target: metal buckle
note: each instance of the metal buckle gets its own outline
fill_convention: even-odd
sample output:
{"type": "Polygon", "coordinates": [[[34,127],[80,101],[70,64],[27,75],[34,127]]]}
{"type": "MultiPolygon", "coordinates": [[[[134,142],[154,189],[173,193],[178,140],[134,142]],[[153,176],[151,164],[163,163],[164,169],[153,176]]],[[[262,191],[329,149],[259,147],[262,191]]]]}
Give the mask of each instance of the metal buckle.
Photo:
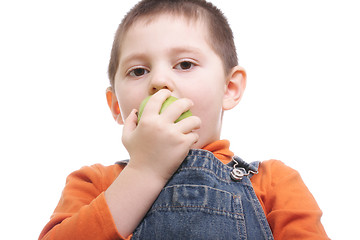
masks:
{"type": "Polygon", "coordinates": [[[230,176],[233,179],[231,180],[237,181],[241,181],[242,179],[246,174],[246,172],[244,168],[235,168],[231,171],[230,176]]]}
{"type": "Polygon", "coordinates": [[[245,168],[238,168],[236,167],[240,164],[233,158],[232,157],[232,161],[235,163],[231,172],[230,171],[230,176],[232,180],[237,181],[241,181],[245,175],[246,176],[247,176],[251,174],[258,174],[258,171],[247,170],[249,171],[247,173],[245,168]]]}

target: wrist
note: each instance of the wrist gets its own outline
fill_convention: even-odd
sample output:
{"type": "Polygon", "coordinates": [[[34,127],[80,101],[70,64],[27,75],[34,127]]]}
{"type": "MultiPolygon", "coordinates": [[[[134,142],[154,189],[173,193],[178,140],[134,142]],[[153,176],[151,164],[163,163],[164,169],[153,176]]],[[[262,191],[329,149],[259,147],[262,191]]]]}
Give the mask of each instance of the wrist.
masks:
{"type": "Polygon", "coordinates": [[[153,167],[149,167],[143,164],[134,164],[135,161],[130,160],[128,165],[126,166],[127,170],[133,177],[136,181],[145,183],[147,186],[150,182],[151,187],[155,189],[161,189],[164,187],[168,180],[171,176],[166,176],[166,174],[161,174],[160,168],[153,167]]]}

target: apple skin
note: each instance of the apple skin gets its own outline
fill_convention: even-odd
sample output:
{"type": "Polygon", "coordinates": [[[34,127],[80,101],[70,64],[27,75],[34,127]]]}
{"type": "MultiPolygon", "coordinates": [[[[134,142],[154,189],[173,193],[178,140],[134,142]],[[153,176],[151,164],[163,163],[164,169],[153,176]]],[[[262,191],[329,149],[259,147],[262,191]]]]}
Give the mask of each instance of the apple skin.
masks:
{"type": "MultiPolygon", "coordinates": [[[[177,100],[179,99],[175,98],[177,97],[171,96],[170,97],[166,99],[162,105],[162,106],[159,113],[160,114],[172,103],[177,100]]],[[[151,97],[153,95],[149,95],[151,96],[146,97],[141,103],[139,107],[138,118],[138,122],[139,122],[142,115],[144,109],[148,101],[151,97]]],[[[181,114],[181,116],[174,122],[176,123],[190,116],[192,116],[192,114],[190,110],[189,110],[185,112],[181,114]]]]}

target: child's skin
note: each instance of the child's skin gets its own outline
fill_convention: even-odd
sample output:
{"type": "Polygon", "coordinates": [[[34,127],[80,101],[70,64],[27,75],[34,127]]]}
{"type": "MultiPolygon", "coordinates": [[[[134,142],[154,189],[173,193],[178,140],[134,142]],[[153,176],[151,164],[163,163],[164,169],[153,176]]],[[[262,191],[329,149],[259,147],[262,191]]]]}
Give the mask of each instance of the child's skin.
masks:
{"type": "Polygon", "coordinates": [[[121,53],[119,67],[116,74],[114,88],[107,88],[107,96],[112,113],[117,122],[124,125],[122,140],[130,156],[130,162],[113,183],[105,192],[105,196],[119,233],[125,237],[133,232],[156,199],[161,190],[185,158],[190,148],[201,148],[210,143],[220,139],[223,112],[236,106],[241,99],[246,83],[245,71],[237,65],[229,72],[224,71],[223,62],[214,51],[209,43],[206,23],[202,20],[187,19],[182,16],[175,16],[167,14],[162,14],[149,22],[142,18],[133,24],[125,35],[121,44],[121,53]],[[154,94],[145,107],[139,126],[137,124],[136,110],[144,98],[154,94]],[[179,99],[168,107],[160,116],[158,113],[162,104],[171,94],[179,99]],[[182,113],[191,108],[193,115],[175,124],[174,122],[182,113]]]}

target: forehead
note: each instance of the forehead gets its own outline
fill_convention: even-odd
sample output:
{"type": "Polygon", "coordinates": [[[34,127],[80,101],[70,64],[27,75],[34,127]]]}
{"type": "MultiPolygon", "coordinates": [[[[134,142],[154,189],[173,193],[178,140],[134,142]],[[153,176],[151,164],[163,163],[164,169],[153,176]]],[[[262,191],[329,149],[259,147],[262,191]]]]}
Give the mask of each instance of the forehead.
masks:
{"type": "Polygon", "coordinates": [[[181,13],[157,13],[159,14],[154,14],[142,16],[139,17],[134,20],[123,33],[123,37],[126,37],[127,33],[135,28],[143,27],[147,27],[152,24],[155,23],[161,23],[166,24],[167,22],[178,23],[185,26],[195,28],[195,27],[199,27],[203,30],[206,35],[208,35],[208,25],[206,19],[203,15],[189,16],[186,15],[181,13]]]}
{"type": "Polygon", "coordinates": [[[209,37],[208,28],[206,22],[200,18],[191,18],[181,15],[160,14],[150,17],[142,17],[133,22],[132,24],[124,34],[121,43],[121,55],[130,50],[138,50],[136,48],[146,47],[147,50],[152,51],[150,47],[159,48],[159,46],[168,47],[179,45],[184,46],[198,44],[207,45],[210,47],[209,40],[208,42],[209,37]]]}

